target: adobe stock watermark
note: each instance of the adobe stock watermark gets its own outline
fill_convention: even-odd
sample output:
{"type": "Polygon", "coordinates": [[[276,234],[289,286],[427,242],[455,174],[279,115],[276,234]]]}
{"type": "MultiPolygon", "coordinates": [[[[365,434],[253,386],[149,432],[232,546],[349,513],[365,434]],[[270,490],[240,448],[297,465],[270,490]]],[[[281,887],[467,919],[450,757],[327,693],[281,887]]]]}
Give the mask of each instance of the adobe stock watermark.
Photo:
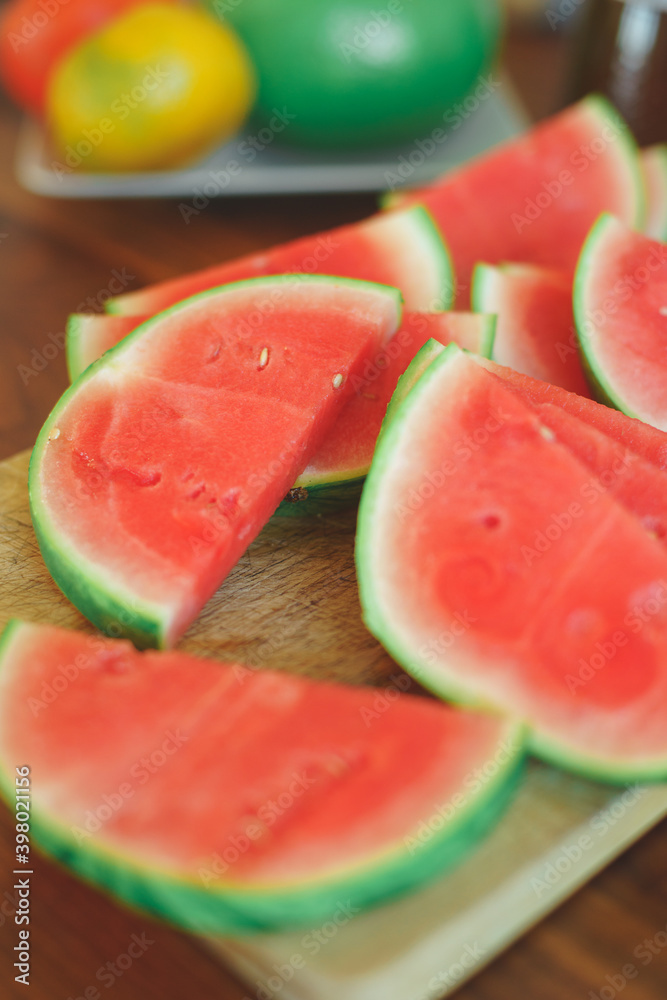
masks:
{"type": "MultiPolygon", "coordinates": [[[[116,983],[134,964],[137,960],[144,956],[149,947],[155,944],[154,940],[149,938],[145,932],[139,934],[133,932],[125,950],[115,957],[112,961],[108,961],[97,969],[95,976],[96,981],[106,989],[112,988],[116,983]]],[[[101,1000],[102,994],[96,985],[90,984],[77,996],[69,996],[66,1000],[101,1000]]]]}
{"type": "Polygon", "coordinates": [[[588,143],[579,145],[570,155],[568,159],[569,167],[563,167],[556,177],[541,182],[539,191],[524,200],[523,213],[513,212],[509,217],[518,235],[534,222],[560,198],[566,190],[573,185],[577,176],[587,171],[593,163],[609,149],[627,130],[628,126],[621,122],[612,121],[604,125],[598,134],[588,143]]]}
{"type": "Polygon", "coordinates": [[[660,928],[651,938],[646,938],[633,949],[633,957],[637,959],[640,965],[633,962],[625,963],[618,972],[605,975],[605,984],[596,991],[590,990],[587,1000],[614,1000],[628,984],[638,978],[642,968],[649,966],[657,956],[664,952],[667,947],[667,924],[664,928],[660,928]]]}
{"type": "Polygon", "coordinates": [[[541,875],[531,877],[531,887],[538,898],[552,891],[569,872],[592,850],[596,847],[600,839],[604,838],[647,792],[647,788],[636,785],[628,787],[610,806],[603,807],[589,822],[587,829],[574,841],[563,844],[558,850],[552,860],[544,864],[541,875]]]}
{"type": "Polygon", "coordinates": [[[583,502],[572,500],[565,509],[551,514],[549,523],[535,533],[532,545],[523,544],[519,550],[526,565],[530,567],[550,550],[576,522],[585,516],[586,507],[594,504],[611,490],[631,469],[632,465],[639,457],[628,451],[623,458],[616,458],[608,469],[602,469],[598,475],[591,477],[579,487],[579,496],[583,502]]]}
{"type": "Polygon", "coordinates": [[[204,865],[198,868],[197,874],[203,885],[207,889],[227,873],[232,866],[237,863],[242,856],[252,849],[253,844],[265,838],[270,830],[309,792],[322,786],[323,783],[335,776],[336,771],[342,772],[345,768],[345,761],[332,756],[316,777],[304,770],[293,772],[287,785],[273,797],[265,800],[251,815],[250,811],[238,833],[228,835],[226,844],[213,854],[204,865]]]}
{"type": "Polygon", "coordinates": [[[236,145],[237,157],[227,160],[224,168],[209,171],[205,183],[194,188],[195,195],[189,203],[183,202],[179,203],[178,210],[185,224],[189,225],[193,217],[199,216],[208,206],[213,198],[217,197],[228,188],[234,179],[242,174],[245,167],[253,162],[297,117],[284,106],[282,109],[274,108],[269,123],[253,134],[249,134],[236,145]]]}
{"type": "Polygon", "coordinates": [[[430,978],[426,986],[426,990],[419,1000],[438,1000],[445,990],[450,990],[463,980],[487,955],[488,950],[475,941],[472,945],[467,943],[457,961],[453,963],[446,969],[439,972],[434,976],[430,978]]]}
{"type": "Polygon", "coordinates": [[[70,0],[37,0],[36,9],[31,17],[23,16],[20,22],[20,32],[11,32],[6,36],[14,53],[18,52],[32,41],[51,20],[58,15],[62,7],[68,4],[70,0]]]}
{"type": "Polygon", "coordinates": [[[448,139],[451,133],[455,133],[503,84],[490,74],[478,78],[475,86],[463,100],[452,105],[442,116],[445,128],[436,127],[427,136],[414,141],[412,151],[399,156],[393,169],[385,171],[384,178],[385,186],[388,191],[393,191],[405,185],[426,162],[448,139]]]}
{"type": "Polygon", "coordinates": [[[469,805],[471,798],[479,794],[486,785],[496,777],[500,770],[505,768],[510,760],[523,756],[524,747],[510,739],[504,741],[497,749],[493,757],[486,761],[483,766],[474,768],[463,778],[463,786],[467,792],[457,791],[445,803],[435,804],[432,814],[420,821],[413,833],[404,837],[404,844],[411,856],[423,849],[456,815],[461,809],[469,805]]]}
{"type": "Polygon", "coordinates": [[[635,603],[623,620],[624,629],[618,629],[604,639],[596,641],[594,650],[587,659],[580,657],[578,663],[578,670],[576,674],[567,674],[564,679],[570,692],[574,693],[579,689],[583,688],[610,662],[615,658],[619,650],[627,646],[631,636],[640,633],[647,623],[664,614],[667,607],[667,581],[662,580],[657,582],[652,593],[639,602],[635,603]]]}
{"type": "MultiPolygon", "coordinates": [[[[287,983],[294,978],[295,973],[305,968],[309,958],[316,956],[361,910],[349,900],[337,902],[329,920],[325,921],[322,925],[307,932],[300,940],[301,951],[296,951],[283,963],[272,963],[269,976],[262,982],[258,980],[255,983],[255,1000],[272,1000],[279,995],[287,983]]],[[[253,1000],[246,996],[243,1000],[253,1000]]]]}
{"type": "Polygon", "coordinates": [[[395,674],[390,677],[391,683],[384,688],[378,689],[374,697],[372,707],[362,706],[359,710],[361,718],[367,728],[375,721],[383,716],[401,697],[405,693],[412,688],[412,680],[406,674],[395,674]]]}
{"type": "MultiPolygon", "coordinates": [[[[46,339],[41,346],[31,348],[30,357],[30,364],[21,364],[17,366],[17,371],[24,385],[27,385],[31,378],[35,377],[48,368],[50,363],[56,359],[66,348],[66,334],[62,332],[47,334],[46,339]]],[[[101,312],[104,308],[105,303],[115,295],[120,294],[137,277],[124,267],[119,270],[113,269],[108,283],[93,296],[89,296],[78,304],[73,311],[78,313],[86,311],[101,312]]]]}
{"type": "Polygon", "coordinates": [[[374,44],[379,37],[391,26],[395,16],[405,10],[405,4],[400,0],[389,0],[385,7],[378,10],[370,10],[369,17],[365,23],[356,26],[348,41],[344,41],[339,44],[339,49],[345,61],[349,64],[358,54],[363,54],[368,47],[374,44]]]}
{"type": "Polygon", "coordinates": [[[96,125],[82,129],[81,137],[74,146],[68,145],[65,150],[64,161],[54,159],[51,163],[51,170],[60,182],[66,176],[81,166],[97,147],[101,146],[107,136],[115,132],[118,123],[125,121],[149,96],[153,92],[160,88],[171,75],[173,71],[165,71],[158,66],[147,66],[141,82],[119,96],[110,103],[108,115],[99,119],[96,125]]]}
{"type": "Polygon", "coordinates": [[[148,782],[178,751],[191,738],[179,729],[166,731],[160,745],[141,758],[130,767],[127,781],[122,782],[114,789],[103,794],[99,803],[94,808],[84,811],[83,826],[72,825],[70,829],[78,844],[97,833],[121,809],[128,800],[133,798],[137,790],[148,782]]]}
{"type": "Polygon", "coordinates": [[[212,9],[220,21],[223,21],[228,14],[232,13],[246,1],[244,0],[213,0],[212,9]]]}
{"type": "Polygon", "coordinates": [[[545,17],[551,29],[554,31],[561,25],[566,22],[576,13],[578,13],[586,2],[586,0],[562,0],[555,11],[549,7],[545,12],[545,17]]]}
{"type": "Polygon", "coordinates": [[[456,476],[470,459],[490,442],[493,436],[499,432],[509,418],[509,414],[503,412],[500,407],[494,407],[482,424],[456,441],[451,451],[452,458],[446,457],[438,467],[424,474],[423,479],[419,486],[411,488],[403,500],[394,505],[394,512],[401,523],[417,511],[441,488],[452,478],[456,476]]]}

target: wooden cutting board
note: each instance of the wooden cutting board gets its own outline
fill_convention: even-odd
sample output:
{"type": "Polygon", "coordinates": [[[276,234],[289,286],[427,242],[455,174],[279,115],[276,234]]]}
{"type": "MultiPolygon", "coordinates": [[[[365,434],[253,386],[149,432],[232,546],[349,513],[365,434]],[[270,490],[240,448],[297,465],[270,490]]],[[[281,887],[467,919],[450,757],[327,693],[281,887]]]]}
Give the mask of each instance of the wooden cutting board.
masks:
{"type": "MultiPolygon", "coordinates": [[[[450,992],[667,814],[667,785],[616,789],[576,778],[534,761],[513,804],[491,835],[460,866],[418,893],[364,914],[349,915],[343,898],[337,922],[286,934],[208,942],[249,984],[249,992],[264,999],[290,1000],[433,1000],[450,992]]],[[[250,548],[181,643],[188,652],[344,682],[386,685],[401,671],[361,624],[353,557],[356,510],[346,510],[322,517],[274,518],[250,548]]],[[[92,627],[60,593],[43,564],[31,526],[27,497],[28,452],[0,464],[0,628],[11,616],[91,631],[92,627]]]]}

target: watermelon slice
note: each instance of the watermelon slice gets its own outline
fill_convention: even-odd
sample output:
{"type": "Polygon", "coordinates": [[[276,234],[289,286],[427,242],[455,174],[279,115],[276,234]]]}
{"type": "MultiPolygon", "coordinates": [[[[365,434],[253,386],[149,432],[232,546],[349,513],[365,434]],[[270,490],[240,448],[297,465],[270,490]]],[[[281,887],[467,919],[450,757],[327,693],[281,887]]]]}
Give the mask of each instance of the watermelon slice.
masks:
{"type": "MultiPolygon", "coordinates": [[[[495,328],[495,317],[470,313],[409,313],[404,316],[402,327],[375,358],[365,363],[363,377],[353,379],[354,392],[316,454],[276,512],[283,514],[317,513],[357,499],[371,459],[384,414],[399,376],[412,356],[432,337],[444,344],[454,341],[464,349],[487,356],[491,353],[495,328]]],[[[80,314],[70,316],[67,327],[67,347],[70,375],[74,379],[90,364],[147,318],[80,314]]]]}
{"type": "Polygon", "coordinates": [[[430,364],[381,437],[361,500],[357,549],[359,585],[366,623],[395,659],[423,684],[453,702],[500,709],[529,723],[531,748],[540,756],[591,777],[618,782],[667,778],[667,553],[663,545],[606,489],[587,502],[592,473],[530,407],[471,356],[450,345],[430,364]]]}
{"type": "Polygon", "coordinates": [[[127,335],[147,320],[149,316],[117,316],[102,314],[92,314],[80,313],[71,315],[68,319],[66,327],[66,355],[68,372],[70,381],[75,381],[88,367],[127,335]]]}
{"type": "Polygon", "coordinates": [[[472,297],[473,309],[483,313],[495,313],[498,317],[493,352],[494,359],[503,365],[582,395],[590,394],[579,356],[572,306],[572,281],[564,272],[528,264],[506,264],[498,266],[478,264],[473,271],[472,297]]]}
{"type": "Polygon", "coordinates": [[[659,144],[641,150],[641,161],[647,192],[647,215],[644,231],[645,235],[658,240],[667,241],[667,144],[659,144]]]}
{"type": "Polygon", "coordinates": [[[653,427],[585,397],[579,396],[547,383],[526,376],[481,358],[477,362],[502,380],[505,387],[525,400],[535,404],[552,404],[565,410],[587,424],[595,428],[663,471],[667,469],[667,435],[653,427]]]}
{"type": "Polygon", "coordinates": [[[129,644],[54,628],[13,622],[5,631],[0,647],[0,782],[7,800],[13,802],[16,762],[29,761],[33,774],[31,831],[38,844],[88,880],[106,888],[126,902],[199,933],[226,934],[330,920],[344,904],[347,915],[418,885],[454,862],[495,822],[514,790],[523,755],[523,731],[499,715],[456,711],[429,699],[394,691],[390,711],[377,713],[379,690],[314,682],[291,675],[216,663],[177,653],[139,653],[129,644]]]}
{"type": "Polygon", "coordinates": [[[394,334],[401,318],[400,293],[394,288],[346,279],[288,275],[237,283],[197,296],[147,321],[85,372],[56,405],[37,439],[30,470],[30,498],[33,521],[44,559],[58,586],[88,618],[105,631],[125,635],[141,645],[170,645],[185,630],[278,505],[321,442],[351,391],[351,380],[394,334]]]}
{"type": "MultiPolygon", "coordinates": [[[[548,390],[550,386],[532,379],[522,379],[509,369],[476,357],[477,362],[485,367],[536,412],[542,426],[552,432],[594,475],[586,485],[581,498],[588,503],[595,503],[600,493],[608,492],[640,519],[645,528],[667,545],[667,472],[654,458],[667,452],[667,435],[596,403],[580,406],[578,396],[561,391],[554,402],[548,392],[540,393],[540,385],[548,390]],[[639,453],[626,445],[636,443],[635,424],[649,432],[648,441],[639,440],[639,453]],[[615,419],[605,422],[607,417],[620,417],[624,425],[619,426],[615,419]],[[642,451],[647,451],[650,457],[641,457],[642,451]],[[643,448],[644,442],[654,448],[643,448]]],[[[417,355],[400,380],[387,412],[387,419],[391,420],[405,398],[430,365],[446,349],[433,339],[417,355]]],[[[589,400],[581,399],[583,404],[589,404],[589,400]]]]}
{"type": "Polygon", "coordinates": [[[606,101],[593,95],[509,142],[450,172],[430,186],[410,193],[400,192],[388,200],[390,205],[420,202],[428,207],[449,244],[460,291],[469,289],[473,266],[479,259],[495,264],[505,261],[524,261],[573,273],[582,243],[594,221],[602,211],[612,212],[631,225],[641,226],[644,214],[644,192],[637,151],[626,125],[606,101]]]}
{"type": "Polygon", "coordinates": [[[631,230],[612,216],[603,215],[593,228],[584,246],[576,273],[574,297],[575,317],[580,345],[593,382],[602,398],[625,413],[638,418],[663,430],[667,430],[667,358],[664,351],[667,338],[667,244],[652,240],[631,230]]]}
{"type": "Polygon", "coordinates": [[[364,221],[293,241],[279,246],[112,298],[105,305],[107,312],[126,315],[151,315],[197,293],[222,284],[254,277],[284,273],[313,273],[337,275],[397,286],[402,291],[406,308],[415,311],[435,312],[451,308],[455,287],[448,250],[430,214],[420,206],[391,217],[378,215],[364,221]]]}

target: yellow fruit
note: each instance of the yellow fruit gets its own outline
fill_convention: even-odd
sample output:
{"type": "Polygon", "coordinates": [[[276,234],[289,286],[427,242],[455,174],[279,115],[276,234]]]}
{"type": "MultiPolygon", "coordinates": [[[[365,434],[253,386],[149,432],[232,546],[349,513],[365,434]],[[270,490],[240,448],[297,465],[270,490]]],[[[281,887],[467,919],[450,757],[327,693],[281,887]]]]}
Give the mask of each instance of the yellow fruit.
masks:
{"type": "Polygon", "coordinates": [[[207,13],[179,4],[155,1],[132,9],[78,46],[60,62],[50,82],[47,117],[56,152],[65,160],[61,167],[91,171],[133,171],[175,167],[194,160],[236,132],[251,108],[255,92],[254,72],[244,47],[232,30],[216,23],[207,13]]]}

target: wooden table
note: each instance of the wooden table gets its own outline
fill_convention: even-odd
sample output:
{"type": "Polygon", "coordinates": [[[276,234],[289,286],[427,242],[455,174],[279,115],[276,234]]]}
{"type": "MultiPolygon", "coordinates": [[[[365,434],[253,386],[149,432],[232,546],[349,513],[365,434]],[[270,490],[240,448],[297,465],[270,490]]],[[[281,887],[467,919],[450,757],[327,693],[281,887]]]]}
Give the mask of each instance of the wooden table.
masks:
{"type": "MultiPolygon", "coordinates": [[[[244,199],[215,202],[185,226],[174,202],[73,202],[41,200],[18,189],[12,175],[12,158],[17,116],[0,97],[0,459],[30,446],[48,411],[66,385],[64,354],[48,346],[60,343],[66,315],[91,297],[99,303],[115,274],[120,273],[131,288],[312,231],[361,218],[374,210],[374,199],[365,196],[244,199]]],[[[667,924],[667,827],[664,823],[456,994],[465,1000],[609,1000],[622,991],[623,1000],[663,1000],[667,994],[667,948],[660,947],[667,924]],[[640,974],[619,991],[624,964],[636,965],[640,974]],[[647,963],[642,943],[656,937],[655,954],[647,963]]],[[[96,978],[97,971],[126,951],[133,934],[146,934],[151,943],[142,958],[112,983],[116,1000],[240,1000],[247,994],[194,940],[123,910],[41,858],[34,875],[32,938],[34,950],[30,988],[14,984],[13,951],[16,935],[13,921],[9,813],[2,809],[0,843],[0,997],[31,997],[35,1000],[74,1000],[96,983],[104,997],[107,987],[96,978]]],[[[533,115],[540,116],[555,108],[559,93],[564,47],[550,35],[539,39],[512,38],[505,58],[533,115]]]]}

